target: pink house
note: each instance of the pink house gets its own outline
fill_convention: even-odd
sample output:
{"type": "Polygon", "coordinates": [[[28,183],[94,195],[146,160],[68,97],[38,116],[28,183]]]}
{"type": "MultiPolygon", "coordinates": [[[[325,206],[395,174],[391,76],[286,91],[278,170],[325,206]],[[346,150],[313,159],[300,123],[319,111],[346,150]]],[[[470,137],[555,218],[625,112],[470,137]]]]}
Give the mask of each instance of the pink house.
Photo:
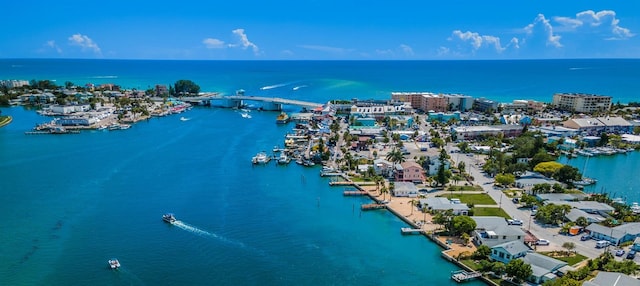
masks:
{"type": "Polygon", "coordinates": [[[423,183],[425,180],[424,171],[422,167],[418,163],[414,162],[403,162],[403,163],[395,165],[395,180],[398,181],[410,182],[423,183]]]}

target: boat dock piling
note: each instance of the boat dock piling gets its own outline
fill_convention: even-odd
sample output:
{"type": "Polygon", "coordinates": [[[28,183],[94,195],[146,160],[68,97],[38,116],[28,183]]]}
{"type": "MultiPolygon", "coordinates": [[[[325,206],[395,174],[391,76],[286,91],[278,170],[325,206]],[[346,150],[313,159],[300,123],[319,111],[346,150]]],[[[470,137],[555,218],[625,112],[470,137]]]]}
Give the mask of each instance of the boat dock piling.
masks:
{"type": "Polygon", "coordinates": [[[423,229],[404,228],[401,228],[401,234],[405,235],[414,234],[421,234],[425,232],[423,229]]]}
{"type": "Polygon", "coordinates": [[[365,204],[361,205],[361,210],[371,210],[386,209],[386,205],[384,204],[378,204],[374,203],[372,204],[365,204]]]}
{"type": "Polygon", "coordinates": [[[343,194],[345,196],[366,196],[367,194],[367,192],[365,191],[359,191],[353,190],[351,191],[344,191],[343,194]]]}
{"type": "Polygon", "coordinates": [[[465,270],[461,270],[453,272],[452,273],[451,279],[459,283],[464,282],[471,279],[477,278],[482,276],[483,275],[479,272],[469,272],[465,270]]]}

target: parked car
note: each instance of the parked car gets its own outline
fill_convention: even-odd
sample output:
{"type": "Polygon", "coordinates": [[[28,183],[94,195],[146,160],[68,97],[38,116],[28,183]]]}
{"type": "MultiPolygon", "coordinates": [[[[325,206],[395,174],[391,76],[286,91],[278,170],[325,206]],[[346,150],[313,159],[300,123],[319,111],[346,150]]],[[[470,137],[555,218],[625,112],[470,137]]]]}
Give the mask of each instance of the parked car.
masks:
{"type": "Polygon", "coordinates": [[[518,202],[519,204],[519,198],[514,198],[513,197],[512,202],[517,204],[518,202]]]}
{"type": "Polygon", "coordinates": [[[636,254],[636,251],[634,250],[630,250],[627,255],[626,258],[629,259],[634,259],[636,254]]]}
{"type": "Polygon", "coordinates": [[[509,225],[523,225],[523,221],[518,219],[508,219],[507,221],[509,225]]]}
{"type": "Polygon", "coordinates": [[[616,256],[623,256],[625,252],[623,249],[618,249],[615,253],[616,256]]]}
{"type": "Polygon", "coordinates": [[[609,242],[607,241],[602,240],[597,242],[596,241],[596,246],[594,247],[599,248],[603,248],[609,246],[609,242]]]}
{"type": "Polygon", "coordinates": [[[585,235],[581,236],[581,241],[586,241],[590,239],[590,235],[586,234],[588,235],[585,235]]]}
{"type": "Polygon", "coordinates": [[[544,239],[539,239],[536,241],[536,245],[548,245],[551,243],[548,240],[544,239]]]}

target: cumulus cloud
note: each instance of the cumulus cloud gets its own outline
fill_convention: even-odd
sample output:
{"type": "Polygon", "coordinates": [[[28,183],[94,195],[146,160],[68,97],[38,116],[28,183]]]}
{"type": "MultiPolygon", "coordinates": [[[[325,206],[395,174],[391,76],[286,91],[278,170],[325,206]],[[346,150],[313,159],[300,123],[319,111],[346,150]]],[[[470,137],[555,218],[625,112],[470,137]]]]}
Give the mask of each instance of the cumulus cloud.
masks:
{"type": "Polygon", "coordinates": [[[616,16],[616,12],[611,10],[604,10],[597,12],[590,10],[586,10],[576,14],[575,18],[567,17],[556,17],[553,19],[568,31],[584,32],[601,34],[606,40],[618,40],[627,39],[636,35],[627,28],[624,28],[619,25],[620,21],[616,16]]]}
{"type": "Polygon", "coordinates": [[[544,38],[545,45],[560,48],[564,46],[560,42],[561,36],[554,34],[554,27],[550,23],[549,19],[548,19],[542,14],[538,14],[533,22],[524,27],[524,31],[525,31],[529,40],[540,35],[544,38]]]}
{"type": "Polygon", "coordinates": [[[401,44],[400,47],[400,48],[405,55],[409,56],[413,56],[414,54],[414,53],[413,49],[409,46],[405,44],[401,44]]]}
{"type": "Polygon", "coordinates": [[[101,50],[99,46],[90,38],[88,36],[84,35],[78,33],[71,36],[67,39],[69,40],[71,45],[79,46],[81,47],[83,51],[88,50],[94,51],[93,52],[98,55],[101,55],[101,50]]]}
{"type": "Polygon", "coordinates": [[[473,53],[477,51],[482,48],[488,47],[492,47],[498,53],[502,53],[506,48],[502,46],[500,38],[495,36],[489,35],[482,35],[476,32],[467,31],[463,32],[460,30],[454,30],[448,40],[470,45],[473,53]]]}
{"type": "Polygon", "coordinates": [[[253,51],[255,55],[259,55],[260,51],[259,47],[249,40],[246,34],[245,33],[244,29],[240,28],[232,31],[233,34],[237,36],[238,43],[234,44],[229,44],[229,47],[239,47],[243,49],[251,48],[253,51]]]}
{"type": "Polygon", "coordinates": [[[218,49],[225,48],[225,42],[218,39],[212,38],[205,38],[202,42],[205,46],[206,48],[211,49],[218,49]]]}

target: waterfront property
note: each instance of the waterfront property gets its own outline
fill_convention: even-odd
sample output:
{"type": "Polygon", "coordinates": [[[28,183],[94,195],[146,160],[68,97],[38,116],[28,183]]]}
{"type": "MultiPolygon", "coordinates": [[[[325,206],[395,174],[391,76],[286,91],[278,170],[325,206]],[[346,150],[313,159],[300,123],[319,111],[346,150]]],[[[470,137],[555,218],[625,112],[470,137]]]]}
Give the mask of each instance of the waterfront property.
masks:
{"type": "Polygon", "coordinates": [[[473,240],[476,245],[485,245],[492,247],[504,243],[517,240],[523,242],[525,238],[525,232],[517,226],[509,225],[504,217],[486,217],[472,216],[477,225],[475,230],[473,232],[473,240]]]}
{"type": "Polygon", "coordinates": [[[571,111],[581,113],[590,113],[600,111],[606,111],[610,109],[612,102],[612,97],[608,96],[580,93],[555,93],[553,97],[552,105],[557,109],[571,111]]]}
{"type": "Polygon", "coordinates": [[[461,203],[455,203],[446,198],[442,197],[430,197],[428,198],[419,200],[419,205],[423,211],[438,212],[443,212],[448,210],[452,211],[454,215],[467,215],[469,211],[469,207],[465,204],[461,203]]]}
{"type": "Polygon", "coordinates": [[[418,163],[411,161],[406,161],[395,165],[395,178],[396,182],[408,182],[421,183],[425,181],[424,172],[422,167],[418,163]]]}
{"type": "Polygon", "coordinates": [[[528,252],[533,251],[525,244],[519,240],[514,240],[491,247],[491,252],[490,257],[492,260],[502,262],[506,264],[512,260],[526,256],[528,252]]]}
{"type": "Polygon", "coordinates": [[[408,182],[396,182],[393,191],[393,196],[400,197],[407,197],[414,198],[418,196],[418,190],[414,183],[408,182]]]}
{"type": "Polygon", "coordinates": [[[591,280],[583,283],[583,286],[630,286],[637,285],[640,283],[638,279],[622,273],[613,272],[599,271],[597,275],[591,280]]]}
{"type": "Polygon", "coordinates": [[[593,223],[585,228],[590,232],[590,235],[593,239],[609,241],[611,243],[615,245],[629,241],[633,241],[640,236],[640,223],[636,222],[632,223],[626,223],[612,228],[593,223]]]}
{"type": "Polygon", "coordinates": [[[630,133],[633,129],[633,125],[621,117],[608,116],[606,117],[597,117],[575,118],[570,119],[562,123],[565,128],[568,128],[591,135],[599,135],[603,132],[616,133],[630,133]]]}
{"type": "Polygon", "coordinates": [[[458,140],[472,140],[484,136],[498,136],[500,135],[506,138],[509,138],[519,136],[522,132],[524,127],[521,125],[493,125],[489,126],[460,126],[451,128],[451,133],[456,135],[458,140]]]}

